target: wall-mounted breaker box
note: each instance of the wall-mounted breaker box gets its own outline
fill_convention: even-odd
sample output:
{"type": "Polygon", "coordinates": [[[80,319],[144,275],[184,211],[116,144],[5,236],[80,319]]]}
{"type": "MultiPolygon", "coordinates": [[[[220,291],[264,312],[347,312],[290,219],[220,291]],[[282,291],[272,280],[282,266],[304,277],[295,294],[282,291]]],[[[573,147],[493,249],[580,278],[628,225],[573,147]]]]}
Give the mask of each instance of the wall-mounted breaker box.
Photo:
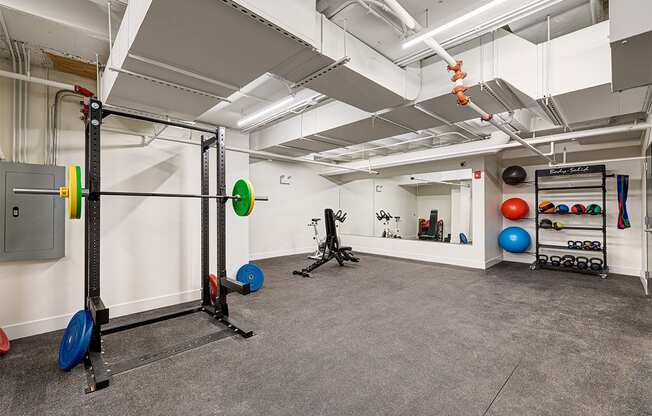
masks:
{"type": "Polygon", "coordinates": [[[58,189],[65,184],[65,167],[5,162],[0,162],[0,194],[2,201],[0,207],[4,213],[0,227],[0,261],[57,259],[65,256],[65,200],[51,195],[22,195],[14,194],[13,189],[18,188],[58,189]]]}

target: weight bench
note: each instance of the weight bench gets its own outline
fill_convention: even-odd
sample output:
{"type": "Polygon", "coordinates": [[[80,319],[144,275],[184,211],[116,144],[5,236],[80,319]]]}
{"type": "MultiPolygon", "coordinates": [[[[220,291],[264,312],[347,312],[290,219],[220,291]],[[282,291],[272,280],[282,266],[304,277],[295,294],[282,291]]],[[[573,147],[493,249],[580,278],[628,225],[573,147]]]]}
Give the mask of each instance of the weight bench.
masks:
{"type": "Polygon", "coordinates": [[[360,260],[351,253],[352,247],[340,247],[340,241],[337,235],[337,231],[335,223],[335,216],[332,209],[325,209],[325,218],[326,238],[324,250],[321,257],[307,267],[300,270],[293,271],[293,275],[300,275],[304,277],[310,277],[309,273],[333,259],[336,259],[340,266],[344,266],[344,262],[348,261],[357,263],[360,260]]]}

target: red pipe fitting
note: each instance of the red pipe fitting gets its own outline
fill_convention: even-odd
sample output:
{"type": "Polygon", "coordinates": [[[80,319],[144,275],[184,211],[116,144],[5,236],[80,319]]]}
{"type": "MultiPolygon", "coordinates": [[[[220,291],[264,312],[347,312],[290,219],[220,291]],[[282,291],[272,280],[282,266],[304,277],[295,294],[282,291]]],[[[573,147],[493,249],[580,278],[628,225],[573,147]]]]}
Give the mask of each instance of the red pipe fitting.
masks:
{"type": "Polygon", "coordinates": [[[457,96],[457,101],[459,106],[465,106],[470,101],[470,97],[467,96],[463,93],[467,90],[464,86],[456,86],[452,91],[453,94],[457,96]]]}
{"type": "Polygon", "coordinates": [[[85,88],[78,85],[75,85],[74,88],[75,93],[77,93],[86,97],[92,97],[95,95],[91,91],[85,88]]]}
{"type": "Polygon", "coordinates": [[[481,116],[481,120],[487,122],[488,122],[494,117],[492,116],[494,115],[489,114],[481,116]]]}

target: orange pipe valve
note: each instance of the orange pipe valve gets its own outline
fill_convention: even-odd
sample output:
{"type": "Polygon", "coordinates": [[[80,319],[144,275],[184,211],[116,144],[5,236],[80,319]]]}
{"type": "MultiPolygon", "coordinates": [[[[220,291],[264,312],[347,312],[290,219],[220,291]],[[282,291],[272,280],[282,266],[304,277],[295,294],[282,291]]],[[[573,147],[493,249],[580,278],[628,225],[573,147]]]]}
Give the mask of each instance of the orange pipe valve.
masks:
{"type": "Polygon", "coordinates": [[[451,79],[452,82],[456,82],[458,80],[464,79],[467,75],[467,73],[463,72],[461,68],[462,68],[463,61],[459,60],[456,65],[452,67],[449,64],[447,67],[448,71],[453,71],[454,73],[451,79]]]}
{"type": "Polygon", "coordinates": [[[464,93],[466,90],[465,86],[459,85],[452,90],[452,93],[457,96],[457,101],[460,106],[464,106],[467,105],[470,100],[470,97],[466,96],[464,93]]]}

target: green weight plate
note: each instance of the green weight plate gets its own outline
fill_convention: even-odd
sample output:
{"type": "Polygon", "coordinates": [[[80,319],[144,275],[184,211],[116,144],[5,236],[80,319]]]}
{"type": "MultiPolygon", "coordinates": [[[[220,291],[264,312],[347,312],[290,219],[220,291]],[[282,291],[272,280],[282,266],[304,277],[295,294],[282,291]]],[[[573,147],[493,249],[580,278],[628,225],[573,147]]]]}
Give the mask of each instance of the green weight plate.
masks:
{"type": "Polygon", "coordinates": [[[238,216],[248,216],[252,212],[255,200],[254,190],[252,184],[247,180],[243,179],[239,179],[233,187],[232,196],[237,197],[232,200],[234,210],[238,216]]]}

